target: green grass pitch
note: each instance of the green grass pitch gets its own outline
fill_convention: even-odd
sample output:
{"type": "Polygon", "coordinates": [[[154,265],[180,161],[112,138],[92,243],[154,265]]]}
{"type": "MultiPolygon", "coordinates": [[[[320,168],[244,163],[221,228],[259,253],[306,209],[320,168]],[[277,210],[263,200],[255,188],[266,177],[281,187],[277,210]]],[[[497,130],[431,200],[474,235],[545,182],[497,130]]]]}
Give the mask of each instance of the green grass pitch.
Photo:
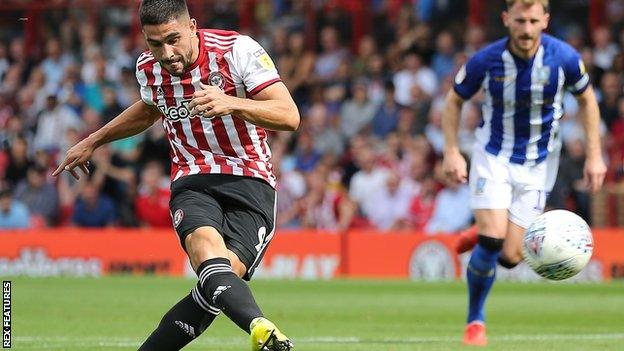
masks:
{"type": "MultiPolygon", "coordinates": [[[[418,350],[468,350],[460,345],[466,306],[465,285],[460,282],[442,283],[419,283],[404,281],[339,281],[254,281],[251,286],[265,314],[293,339],[296,351],[381,350],[387,351],[418,350]]],[[[45,278],[13,278],[12,322],[13,348],[17,350],[135,350],[158,322],[162,314],[195,284],[192,280],[176,278],[132,277],[114,277],[97,279],[45,278]]],[[[624,350],[624,283],[616,282],[607,284],[577,284],[545,283],[523,284],[497,283],[493,289],[487,311],[490,344],[485,350],[624,350]]],[[[210,329],[184,350],[249,350],[248,337],[224,316],[220,316],[210,329]]]]}

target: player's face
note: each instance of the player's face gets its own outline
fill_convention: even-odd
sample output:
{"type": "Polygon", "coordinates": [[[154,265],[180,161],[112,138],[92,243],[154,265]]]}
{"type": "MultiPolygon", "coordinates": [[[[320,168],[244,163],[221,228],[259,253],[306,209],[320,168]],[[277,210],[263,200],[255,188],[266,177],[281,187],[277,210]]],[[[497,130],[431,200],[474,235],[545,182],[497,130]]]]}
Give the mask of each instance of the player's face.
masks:
{"type": "Polygon", "coordinates": [[[192,65],[198,54],[198,49],[196,33],[196,21],[185,16],[181,16],[164,24],[143,26],[143,32],[148,46],[154,56],[169,73],[175,76],[180,76],[185,72],[186,68],[192,65]]]}
{"type": "Polygon", "coordinates": [[[510,42],[512,49],[515,53],[527,58],[535,54],[539,46],[541,32],[547,28],[549,17],[541,4],[537,3],[530,5],[523,4],[517,1],[509,10],[503,13],[503,23],[509,29],[510,35],[510,42]]]}

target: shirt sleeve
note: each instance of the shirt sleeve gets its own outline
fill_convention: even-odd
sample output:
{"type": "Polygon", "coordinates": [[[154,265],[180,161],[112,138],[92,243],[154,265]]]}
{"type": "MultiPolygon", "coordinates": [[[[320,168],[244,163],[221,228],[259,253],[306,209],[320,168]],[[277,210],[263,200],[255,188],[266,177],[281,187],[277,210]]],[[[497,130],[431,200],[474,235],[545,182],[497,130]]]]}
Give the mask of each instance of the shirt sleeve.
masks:
{"type": "Polygon", "coordinates": [[[487,69],[483,57],[483,53],[478,53],[470,58],[465,65],[463,65],[455,76],[454,89],[455,91],[462,99],[467,100],[471,98],[481,88],[487,69]]]}
{"type": "Polygon", "coordinates": [[[268,86],[277,82],[281,81],[275,65],[265,50],[255,40],[248,36],[241,35],[237,39],[232,50],[235,72],[231,72],[244,84],[246,91],[252,95],[256,94],[268,86]]]}
{"type": "Polygon", "coordinates": [[[142,101],[149,105],[156,105],[152,99],[152,88],[148,85],[148,81],[145,70],[148,69],[141,67],[141,69],[139,64],[142,60],[143,54],[137,60],[136,70],[135,74],[140,87],[140,94],[142,101]]]}
{"type": "Polygon", "coordinates": [[[579,53],[574,50],[571,50],[571,54],[566,58],[563,64],[566,88],[574,95],[578,95],[584,92],[589,85],[590,81],[589,76],[586,71],[585,66],[581,58],[579,53]]]}

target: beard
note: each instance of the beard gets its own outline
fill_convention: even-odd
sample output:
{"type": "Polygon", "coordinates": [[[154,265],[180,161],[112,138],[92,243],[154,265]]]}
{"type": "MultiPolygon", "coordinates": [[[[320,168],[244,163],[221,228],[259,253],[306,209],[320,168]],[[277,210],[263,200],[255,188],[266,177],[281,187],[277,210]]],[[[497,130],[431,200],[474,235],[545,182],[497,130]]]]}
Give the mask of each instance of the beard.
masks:
{"type": "Polygon", "coordinates": [[[190,62],[192,55],[192,51],[191,51],[185,55],[177,57],[171,60],[161,61],[161,63],[167,70],[170,74],[176,76],[180,76],[184,74],[187,69],[191,64],[190,62]]]}

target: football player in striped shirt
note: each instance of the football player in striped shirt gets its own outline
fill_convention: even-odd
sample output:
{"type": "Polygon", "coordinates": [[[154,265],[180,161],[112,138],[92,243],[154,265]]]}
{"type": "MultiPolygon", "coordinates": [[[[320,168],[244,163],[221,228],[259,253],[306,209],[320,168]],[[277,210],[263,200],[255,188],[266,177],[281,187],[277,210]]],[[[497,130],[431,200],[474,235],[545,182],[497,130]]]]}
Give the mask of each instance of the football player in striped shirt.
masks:
{"type": "Polygon", "coordinates": [[[558,130],[559,120],[564,113],[562,103],[564,93],[568,91],[575,95],[586,134],[586,157],[584,173],[588,189],[595,192],[601,187],[606,170],[602,157],[599,133],[599,112],[595,97],[579,53],[566,43],[544,33],[549,21],[548,0],[506,0],[507,8],[501,17],[510,34],[477,52],[456,75],[454,88],[448,93],[443,119],[445,146],[443,165],[446,175],[455,182],[469,182],[471,190],[471,203],[479,235],[467,267],[469,302],[467,324],[463,342],[469,345],[486,345],[484,304],[494,280],[497,261],[506,268],[512,268],[522,260],[521,244],[524,231],[544,209],[545,201],[554,184],[558,167],[561,144],[558,130]],[[465,162],[459,151],[457,137],[461,105],[481,89],[484,91],[483,120],[476,132],[476,141],[469,174],[465,162]]]}
{"type": "Polygon", "coordinates": [[[172,166],[170,209],[175,229],[199,279],[192,291],[168,311],[139,350],[179,350],[201,334],[221,311],[251,336],[251,350],[291,350],[292,342],[263,315],[245,281],[251,278],[274,234],[276,193],[266,129],[292,131],[297,129],[300,119],[298,111],[286,87],[281,81],[274,64],[263,48],[253,38],[230,31],[197,28],[195,20],[190,17],[185,0],[142,0],[139,13],[142,28],[149,50],[137,59],[136,74],[140,86],[141,98],[109,123],[70,149],[54,174],[66,171],[79,178],[76,168],[88,174],[88,161],[95,149],[108,142],[140,133],[160,119],[169,141],[172,166]]]}

